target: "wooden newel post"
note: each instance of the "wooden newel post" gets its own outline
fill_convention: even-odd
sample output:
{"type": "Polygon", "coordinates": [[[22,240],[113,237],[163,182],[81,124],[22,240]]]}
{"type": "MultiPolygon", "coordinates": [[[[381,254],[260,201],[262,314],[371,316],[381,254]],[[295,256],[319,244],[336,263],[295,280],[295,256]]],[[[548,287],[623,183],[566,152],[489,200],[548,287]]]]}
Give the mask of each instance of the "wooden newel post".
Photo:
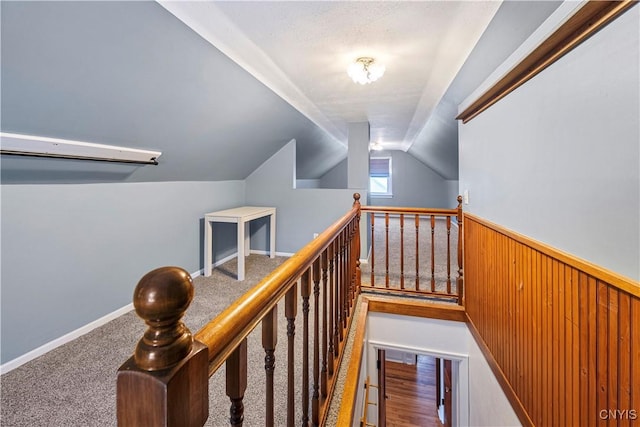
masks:
{"type": "Polygon", "coordinates": [[[458,304],[462,306],[464,305],[464,292],[463,287],[464,285],[463,274],[463,218],[462,203],[463,199],[461,195],[458,195],[457,199],[458,203],[457,209],[458,233],[458,275],[457,282],[458,304]]]}
{"type": "Polygon", "coordinates": [[[148,273],[139,282],[134,293],[134,305],[136,312],[147,324],[148,328],[138,343],[133,356],[120,367],[117,374],[117,420],[120,427],[136,426],[201,427],[208,417],[208,348],[203,344],[194,340],[189,330],[181,320],[193,297],[194,290],[190,275],[183,269],[176,267],[162,267],[148,273]]]}

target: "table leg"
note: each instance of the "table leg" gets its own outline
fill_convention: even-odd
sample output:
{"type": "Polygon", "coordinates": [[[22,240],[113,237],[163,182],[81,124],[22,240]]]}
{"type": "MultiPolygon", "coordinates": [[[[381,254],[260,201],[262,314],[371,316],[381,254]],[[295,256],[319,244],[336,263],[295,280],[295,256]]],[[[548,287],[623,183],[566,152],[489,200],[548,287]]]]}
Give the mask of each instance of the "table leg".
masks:
{"type": "Polygon", "coordinates": [[[239,221],[237,225],[237,280],[240,281],[244,280],[245,266],[245,221],[239,221]]]}
{"type": "Polygon", "coordinates": [[[273,215],[270,215],[270,258],[275,258],[276,240],[276,218],[275,214],[271,214],[273,215]]]}
{"type": "Polygon", "coordinates": [[[211,275],[212,265],[212,223],[205,218],[204,225],[205,232],[204,241],[204,276],[207,277],[211,275]]]}
{"type": "Polygon", "coordinates": [[[245,222],[245,239],[244,243],[245,247],[245,257],[248,257],[250,254],[250,221],[246,221],[248,222],[245,222]]]}

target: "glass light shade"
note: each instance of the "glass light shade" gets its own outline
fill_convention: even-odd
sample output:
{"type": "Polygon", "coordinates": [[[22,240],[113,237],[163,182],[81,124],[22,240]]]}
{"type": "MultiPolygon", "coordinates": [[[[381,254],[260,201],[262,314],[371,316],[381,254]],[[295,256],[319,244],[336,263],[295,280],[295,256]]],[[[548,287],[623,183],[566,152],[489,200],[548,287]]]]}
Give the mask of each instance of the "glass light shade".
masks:
{"type": "Polygon", "coordinates": [[[384,65],[376,64],[373,58],[358,58],[354,63],[349,66],[347,72],[353,81],[362,85],[368,84],[377,80],[384,74],[385,70],[384,65]]]}

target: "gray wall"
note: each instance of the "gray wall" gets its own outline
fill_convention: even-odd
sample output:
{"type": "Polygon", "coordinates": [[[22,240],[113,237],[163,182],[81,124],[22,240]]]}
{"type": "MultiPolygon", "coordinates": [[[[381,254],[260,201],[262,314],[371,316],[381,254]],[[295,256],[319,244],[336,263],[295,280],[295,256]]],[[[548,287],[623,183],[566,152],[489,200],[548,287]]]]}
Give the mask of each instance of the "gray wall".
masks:
{"type": "Polygon", "coordinates": [[[348,123],[348,155],[347,160],[348,164],[347,173],[348,178],[347,180],[349,188],[367,188],[369,183],[369,164],[367,156],[369,150],[370,134],[370,126],[368,122],[360,122],[358,123],[348,123]]]}
{"type": "MultiPolygon", "coordinates": [[[[388,156],[393,157],[392,164],[393,172],[392,181],[394,198],[375,198],[370,196],[370,205],[431,207],[446,208],[453,208],[457,207],[458,185],[458,180],[447,180],[443,178],[427,166],[408,153],[395,151],[373,151],[368,154],[373,157],[388,156]]],[[[319,188],[347,188],[347,160],[345,159],[320,178],[319,188]]]]}
{"type": "MultiPolygon", "coordinates": [[[[287,253],[295,253],[310,241],[313,237],[313,233],[320,233],[345,214],[352,206],[354,192],[359,192],[362,197],[361,201],[366,200],[366,190],[360,189],[295,189],[293,185],[295,170],[296,142],[292,141],[283,148],[251,174],[246,180],[246,201],[247,205],[266,206],[275,206],[277,210],[277,232],[276,251],[287,253]]],[[[266,243],[262,240],[265,235],[256,231],[252,227],[252,233],[257,232],[256,238],[252,240],[252,249],[265,250],[266,243]]],[[[260,227],[260,222],[256,221],[255,227],[260,227]]]]}
{"type": "Polygon", "coordinates": [[[153,181],[217,181],[243,179],[294,137],[298,142],[301,154],[297,166],[298,178],[315,179],[346,156],[345,147],[154,1],[56,1],[42,2],[2,1],[0,30],[2,78],[1,114],[3,131],[163,151],[159,167],[138,169],[134,173],[124,168],[86,176],[75,168],[50,171],[41,168],[42,162],[2,158],[2,180],[23,183],[41,179],[73,182],[79,176],[94,182],[153,181]]]}
{"type": "MultiPolygon", "coordinates": [[[[345,156],[347,149],[155,2],[1,2],[1,103],[2,131],[162,150],[158,167],[2,156],[0,160],[2,251],[1,349],[0,363],[5,363],[129,304],[137,281],[152,268],[170,264],[180,266],[193,273],[203,267],[203,213],[245,204],[245,177],[295,137],[300,147],[296,168],[300,178],[315,179],[345,156]]],[[[214,262],[235,252],[235,225],[215,224],[214,262]]]]}
{"type": "Polygon", "coordinates": [[[469,190],[470,204],[464,208],[482,217],[636,280],[640,279],[640,146],[639,106],[640,80],[639,58],[640,8],[636,6],[550,67],[467,124],[460,124],[460,191],[469,190]]]}
{"type": "MultiPolygon", "coordinates": [[[[242,180],[212,183],[194,182],[58,185],[3,185],[1,211],[2,243],[1,359],[4,363],[131,303],[134,288],[140,278],[151,269],[167,265],[181,266],[192,273],[202,268],[203,213],[243,204],[245,185],[242,180]]],[[[216,242],[216,259],[235,252],[235,229],[226,230],[216,242]]]]}
{"type": "Polygon", "coordinates": [[[319,187],[322,188],[343,189],[348,187],[347,183],[348,179],[347,172],[348,166],[348,162],[346,158],[345,159],[327,172],[320,178],[319,183],[319,187]]]}
{"type": "Polygon", "coordinates": [[[400,206],[447,208],[456,206],[455,199],[456,195],[452,195],[452,182],[456,183],[457,181],[446,180],[421,162],[411,155],[402,151],[395,150],[391,151],[373,151],[369,153],[371,157],[392,157],[392,184],[393,198],[370,196],[370,204],[381,206],[400,206]]]}

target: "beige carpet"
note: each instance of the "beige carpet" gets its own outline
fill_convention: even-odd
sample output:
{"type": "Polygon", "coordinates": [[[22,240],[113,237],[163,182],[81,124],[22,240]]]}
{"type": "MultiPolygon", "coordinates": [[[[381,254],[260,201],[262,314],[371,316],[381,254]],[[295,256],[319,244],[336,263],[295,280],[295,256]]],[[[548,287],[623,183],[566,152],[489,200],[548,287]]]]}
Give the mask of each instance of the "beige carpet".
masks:
{"type": "MultiPolygon", "coordinates": [[[[116,370],[132,353],[145,328],[143,321],[132,311],[0,377],[0,424],[4,426],[116,426],[116,370]]],[[[192,332],[196,331],[285,260],[282,256],[272,259],[262,255],[251,255],[246,262],[246,280],[242,282],[235,281],[236,263],[234,259],[215,269],[211,277],[198,277],[194,280],[195,297],[184,320],[192,332]]],[[[265,396],[264,354],[259,328],[248,337],[248,366],[249,384],[245,397],[245,426],[264,426],[265,396]]],[[[284,425],[286,413],[286,357],[287,349],[286,322],[282,302],[278,309],[278,345],[276,350],[275,389],[275,425],[284,425]]],[[[228,426],[229,400],[225,394],[224,367],[210,378],[210,415],[206,426],[228,426]]],[[[419,283],[428,284],[430,280],[430,257],[431,233],[429,223],[421,223],[419,237],[421,274],[419,283]]],[[[435,232],[436,239],[444,239],[445,246],[437,245],[436,256],[436,278],[439,290],[446,286],[446,227],[439,222],[435,232]]],[[[400,274],[399,237],[399,221],[392,220],[390,226],[390,248],[399,248],[390,252],[390,280],[397,285],[400,274]]],[[[376,284],[384,284],[385,270],[383,244],[384,226],[376,230],[376,284]]],[[[415,249],[407,249],[404,254],[405,270],[405,287],[409,288],[415,277],[415,249]]],[[[299,357],[296,361],[296,421],[300,421],[302,364],[299,357]]],[[[451,226],[452,290],[455,293],[457,227],[451,226]]],[[[415,248],[415,229],[413,222],[405,221],[405,248],[415,248]]],[[[298,316],[296,320],[296,347],[300,355],[302,336],[302,299],[299,298],[298,316]]],[[[339,401],[329,415],[328,425],[334,424],[339,401]]],[[[363,265],[363,283],[369,283],[370,277],[367,265],[363,265]]],[[[310,330],[313,330],[313,295],[310,300],[310,330]]],[[[339,396],[345,372],[341,369],[337,387],[339,396]]],[[[344,362],[348,364],[349,344],[344,362]]],[[[310,339],[310,350],[314,342],[310,339]]]]}
{"type": "MultiPolygon", "coordinates": [[[[421,219],[417,234],[413,215],[405,215],[402,233],[405,252],[401,253],[401,230],[399,217],[389,217],[388,241],[384,217],[376,217],[374,224],[374,250],[373,265],[374,269],[373,284],[376,288],[385,288],[388,275],[389,287],[393,289],[399,289],[402,275],[404,278],[404,289],[416,290],[416,277],[418,277],[418,285],[420,290],[430,290],[432,278],[431,246],[432,242],[431,225],[429,219],[421,219]],[[416,275],[416,234],[418,243],[418,275],[416,275]],[[387,241],[389,250],[389,260],[387,265],[386,255],[387,241]]],[[[451,292],[456,294],[456,279],[458,275],[457,249],[458,245],[458,227],[452,222],[449,232],[450,252],[450,270],[448,275],[447,268],[447,228],[445,219],[436,219],[433,233],[435,242],[433,276],[436,292],[446,292],[448,276],[451,283],[451,292]]],[[[362,264],[362,284],[372,285],[371,270],[371,254],[369,254],[369,264],[362,264]]]]}
{"type": "MultiPolygon", "coordinates": [[[[116,426],[115,386],[117,369],[132,353],[137,341],[143,334],[145,325],[134,312],[130,312],[87,334],[42,356],[0,377],[1,393],[0,425],[5,426],[79,426],[116,426]]],[[[273,259],[260,255],[251,255],[247,260],[245,282],[235,281],[235,259],[216,269],[211,277],[198,277],[194,280],[195,298],[185,317],[185,322],[193,333],[286,259],[281,257],[273,259]]],[[[265,387],[264,358],[259,327],[248,338],[249,385],[244,400],[246,426],[264,426],[264,394],[265,387]]],[[[276,386],[276,425],[284,425],[286,411],[286,371],[285,367],[287,350],[286,323],[283,307],[279,307],[278,344],[276,352],[275,382],[276,386]]],[[[206,426],[228,426],[229,401],[224,392],[224,367],[210,378],[210,415],[206,426]]],[[[296,325],[296,345],[300,348],[302,325],[302,309],[299,309],[296,325]]],[[[301,402],[301,363],[296,363],[297,402],[301,402]]],[[[297,413],[295,419],[300,420],[301,414],[297,413]]]]}

